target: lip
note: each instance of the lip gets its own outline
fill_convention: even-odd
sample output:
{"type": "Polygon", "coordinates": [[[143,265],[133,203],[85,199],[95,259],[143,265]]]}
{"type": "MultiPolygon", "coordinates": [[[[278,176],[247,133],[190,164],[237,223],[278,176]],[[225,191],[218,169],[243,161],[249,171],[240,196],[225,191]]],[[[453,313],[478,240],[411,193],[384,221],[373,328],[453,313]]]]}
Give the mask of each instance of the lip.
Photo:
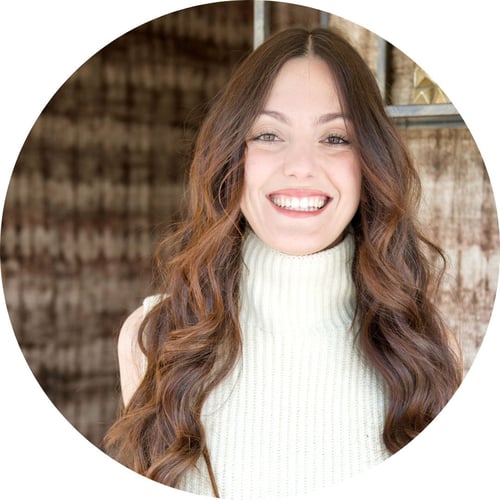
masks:
{"type": "Polygon", "coordinates": [[[326,193],[320,190],[305,188],[288,188],[270,192],[266,197],[274,209],[279,213],[292,218],[309,218],[319,216],[326,208],[332,199],[332,197],[326,193]],[[296,210],[284,208],[277,205],[273,202],[273,197],[284,196],[294,198],[301,198],[318,197],[327,198],[325,203],[320,209],[306,211],[302,210],[296,210]]]}
{"type": "Polygon", "coordinates": [[[321,190],[317,190],[308,188],[285,188],[287,189],[282,189],[272,192],[267,195],[268,198],[272,196],[279,196],[279,195],[292,197],[296,197],[300,198],[305,197],[321,196],[329,199],[332,197],[321,190]]]}

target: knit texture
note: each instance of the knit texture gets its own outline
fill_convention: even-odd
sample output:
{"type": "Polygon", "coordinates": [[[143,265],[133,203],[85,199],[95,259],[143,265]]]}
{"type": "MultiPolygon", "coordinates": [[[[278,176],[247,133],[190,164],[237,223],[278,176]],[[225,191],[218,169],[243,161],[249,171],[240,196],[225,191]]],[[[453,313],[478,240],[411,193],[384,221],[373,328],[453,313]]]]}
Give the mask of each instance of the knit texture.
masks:
{"type": "MultiPolygon", "coordinates": [[[[333,248],[309,256],[290,256],[274,251],[249,231],[243,246],[243,270],[240,288],[240,319],[243,337],[242,356],[235,370],[209,396],[204,407],[202,417],[206,430],[209,451],[221,497],[231,499],[259,498],[309,493],[354,476],[389,457],[382,440],[386,400],[383,383],[358,350],[352,325],[355,293],[350,271],[354,245],[351,235],[333,248]]],[[[200,494],[212,495],[205,464],[200,461],[198,470],[189,473],[182,482],[180,489],[200,494]]]]}

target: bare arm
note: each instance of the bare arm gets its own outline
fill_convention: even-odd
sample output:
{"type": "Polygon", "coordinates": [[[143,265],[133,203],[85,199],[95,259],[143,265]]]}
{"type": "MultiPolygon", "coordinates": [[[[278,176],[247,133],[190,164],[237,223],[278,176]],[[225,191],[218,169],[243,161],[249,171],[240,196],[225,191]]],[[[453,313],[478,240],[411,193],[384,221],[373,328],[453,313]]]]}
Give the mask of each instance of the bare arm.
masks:
{"type": "Polygon", "coordinates": [[[120,331],[118,342],[118,356],[121,388],[124,405],[126,406],[142,380],[144,373],[144,356],[139,347],[138,342],[138,336],[139,328],[143,318],[143,305],[132,313],[125,321],[120,331]]]}

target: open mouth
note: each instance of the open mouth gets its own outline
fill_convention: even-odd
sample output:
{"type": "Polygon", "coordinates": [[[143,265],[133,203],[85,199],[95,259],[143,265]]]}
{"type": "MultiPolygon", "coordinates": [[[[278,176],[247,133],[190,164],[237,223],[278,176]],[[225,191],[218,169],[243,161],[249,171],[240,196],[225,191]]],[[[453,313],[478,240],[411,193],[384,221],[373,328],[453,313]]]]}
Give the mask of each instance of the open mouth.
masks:
{"type": "Polygon", "coordinates": [[[330,198],[326,196],[310,196],[296,197],[281,195],[275,195],[273,194],[269,196],[270,201],[279,208],[286,210],[302,212],[312,212],[320,210],[330,201],[330,198]]]}

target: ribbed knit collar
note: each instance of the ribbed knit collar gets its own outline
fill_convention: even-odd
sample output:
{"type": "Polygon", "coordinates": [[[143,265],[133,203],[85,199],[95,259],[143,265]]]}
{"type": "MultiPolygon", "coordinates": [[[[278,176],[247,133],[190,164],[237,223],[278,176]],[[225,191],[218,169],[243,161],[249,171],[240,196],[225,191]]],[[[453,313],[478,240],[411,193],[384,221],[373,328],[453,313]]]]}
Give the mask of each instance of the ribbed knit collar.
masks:
{"type": "Polygon", "coordinates": [[[303,256],[292,256],[278,252],[261,241],[252,231],[248,231],[243,244],[243,268],[240,288],[241,306],[240,319],[244,320],[250,318],[266,331],[304,332],[304,330],[323,325],[351,325],[354,309],[355,291],[351,273],[351,266],[354,249],[354,238],[349,234],[335,247],[314,254],[303,256]]]}

